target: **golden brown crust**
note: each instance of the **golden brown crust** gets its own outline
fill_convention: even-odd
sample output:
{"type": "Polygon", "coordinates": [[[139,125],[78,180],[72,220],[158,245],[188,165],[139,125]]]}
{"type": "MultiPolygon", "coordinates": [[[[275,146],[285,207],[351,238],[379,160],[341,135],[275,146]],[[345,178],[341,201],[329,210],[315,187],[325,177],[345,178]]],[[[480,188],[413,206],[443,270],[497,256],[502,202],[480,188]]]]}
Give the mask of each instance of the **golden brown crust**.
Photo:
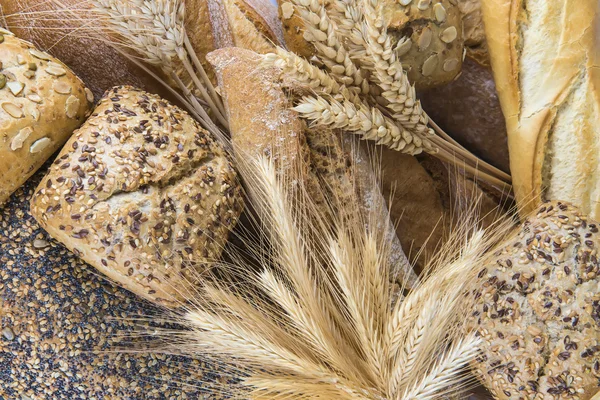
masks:
{"type": "MultiPolygon", "coordinates": [[[[307,59],[316,54],[316,50],[314,46],[304,38],[304,22],[295,10],[292,2],[283,0],[278,2],[279,17],[283,28],[283,35],[287,48],[291,51],[307,59]]],[[[318,0],[325,5],[329,4],[329,0],[318,0]]]]}
{"type": "Polygon", "coordinates": [[[600,216],[599,194],[595,175],[596,161],[597,124],[600,106],[596,84],[598,57],[595,33],[600,5],[594,1],[483,0],[482,4],[487,37],[496,84],[507,124],[511,165],[515,192],[525,214],[544,198],[573,201],[592,217],[600,216]]]}
{"type": "Polygon", "coordinates": [[[93,96],[76,75],[67,67],[58,60],[36,49],[32,44],[0,30],[0,205],[5,202],[12,192],[20,186],[65,142],[75,129],[81,125],[89,112],[93,96]]]}
{"type": "MultiPolygon", "coordinates": [[[[217,70],[221,92],[227,109],[232,139],[237,156],[243,160],[264,153],[275,161],[279,169],[291,176],[299,177],[291,190],[298,186],[297,182],[302,182],[316,209],[325,220],[331,219],[330,209],[338,216],[356,209],[383,211],[381,222],[389,219],[381,193],[365,192],[371,189],[375,179],[367,158],[345,141],[337,130],[308,128],[295,112],[290,109],[291,103],[281,84],[281,72],[273,68],[260,68],[261,58],[253,52],[237,48],[218,50],[207,56],[217,70]],[[301,171],[292,170],[299,167],[301,171]]],[[[393,248],[393,266],[399,270],[391,271],[410,286],[415,277],[393,232],[388,240],[393,248]]]]}
{"type": "Polygon", "coordinates": [[[219,258],[222,248],[241,211],[242,205],[240,190],[234,170],[220,145],[187,114],[159,97],[128,87],[118,87],[106,93],[91,117],[69,140],[46,176],[39,185],[31,201],[31,213],[48,233],[116,283],[142,297],[162,305],[172,306],[185,299],[199,278],[199,273],[210,263],[219,258]]]}

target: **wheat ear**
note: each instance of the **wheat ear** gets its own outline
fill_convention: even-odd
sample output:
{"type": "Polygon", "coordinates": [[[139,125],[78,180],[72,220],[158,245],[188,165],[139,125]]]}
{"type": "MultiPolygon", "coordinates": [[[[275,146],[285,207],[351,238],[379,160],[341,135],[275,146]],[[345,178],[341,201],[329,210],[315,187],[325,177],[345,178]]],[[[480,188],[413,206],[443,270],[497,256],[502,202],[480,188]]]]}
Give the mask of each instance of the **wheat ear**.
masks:
{"type": "Polygon", "coordinates": [[[462,374],[465,374],[465,369],[468,365],[479,353],[482,340],[473,334],[471,334],[464,339],[460,339],[452,345],[450,349],[436,364],[423,378],[403,393],[398,393],[397,400],[432,400],[437,399],[443,395],[448,394],[448,389],[447,382],[454,380],[462,374]]]}
{"type": "Polygon", "coordinates": [[[369,94],[369,83],[363,75],[362,71],[357,67],[344,46],[336,30],[335,24],[330,19],[323,5],[320,4],[318,0],[291,0],[295,7],[299,15],[303,19],[306,30],[306,37],[309,42],[313,43],[319,54],[321,60],[339,83],[345,85],[351,90],[355,88],[358,93],[369,94]]]}

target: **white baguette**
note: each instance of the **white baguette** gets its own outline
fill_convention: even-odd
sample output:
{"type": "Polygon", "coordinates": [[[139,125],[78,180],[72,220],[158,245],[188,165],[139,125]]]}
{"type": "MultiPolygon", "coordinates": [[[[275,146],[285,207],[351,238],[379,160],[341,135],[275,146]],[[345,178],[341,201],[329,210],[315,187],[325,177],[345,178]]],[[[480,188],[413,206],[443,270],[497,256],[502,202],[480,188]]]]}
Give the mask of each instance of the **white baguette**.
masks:
{"type": "Polygon", "coordinates": [[[599,40],[597,36],[599,4],[596,0],[483,0],[482,4],[487,37],[495,79],[508,129],[512,176],[516,195],[524,213],[530,212],[541,200],[557,199],[572,202],[592,218],[600,217],[600,181],[599,177],[600,121],[598,58],[599,40]]]}

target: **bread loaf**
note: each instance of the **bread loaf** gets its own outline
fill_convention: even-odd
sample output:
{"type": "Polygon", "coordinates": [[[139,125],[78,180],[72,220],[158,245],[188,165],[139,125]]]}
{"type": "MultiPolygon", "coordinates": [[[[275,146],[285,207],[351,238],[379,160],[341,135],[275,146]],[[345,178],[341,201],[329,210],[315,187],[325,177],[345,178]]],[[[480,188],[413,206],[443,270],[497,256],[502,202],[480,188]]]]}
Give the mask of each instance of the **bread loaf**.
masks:
{"type": "Polygon", "coordinates": [[[29,200],[44,173],[38,170],[15,194],[0,212],[0,400],[108,399],[136,399],[151,400],[203,398],[204,393],[197,383],[210,384],[221,371],[214,365],[208,375],[203,361],[177,356],[145,351],[116,351],[120,349],[147,349],[152,344],[141,332],[156,330],[156,319],[139,317],[157,315],[165,311],[104,280],[93,267],[87,265],[59,243],[51,239],[29,214],[29,200]]]}
{"type": "MultiPolygon", "coordinates": [[[[313,128],[307,129],[296,113],[291,108],[291,101],[283,90],[281,72],[273,68],[261,68],[262,57],[250,51],[234,48],[218,50],[208,55],[208,59],[215,66],[219,79],[219,85],[227,111],[234,149],[240,158],[255,157],[259,154],[265,154],[274,159],[280,170],[300,177],[310,197],[324,217],[328,216],[329,207],[333,204],[337,216],[355,209],[358,202],[363,210],[371,208],[382,212],[381,221],[387,221],[389,217],[381,192],[360,193],[361,190],[370,189],[376,181],[366,157],[341,138],[340,133],[329,129],[313,128]],[[294,174],[298,164],[304,169],[299,175],[294,174]]],[[[398,268],[391,274],[410,285],[416,278],[406,259],[396,235],[390,229],[389,238],[392,249],[393,265],[398,268]]]]}
{"type": "Polygon", "coordinates": [[[161,305],[172,305],[182,300],[197,281],[199,272],[211,262],[219,258],[223,246],[242,209],[240,190],[234,170],[221,146],[187,114],[158,97],[129,87],[117,87],[106,93],[89,120],[69,140],[36,191],[31,201],[31,213],[52,236],[115,282],[138,295],[161,305]]]}
{"type": "Polygon", "coordinates": [[[600,374],[600,266],[597,256],[597,249],[600,245],[598,234],[598,223],[588,218],[572,205],[564,202],[550,202],[542,205],[533,216],[527,219],[520,228],[506,240],[504,247],[497,250],[487,264],[478,268],[476,306],[471,318],[475,328],[484,340],[482,352],[474,364],[480,378],[496,399],[535,399],[588,400],[597,393],[600,374]]]}
{"type": "Polygon", "coordinates": [[[6,31],[0,30],[0,206],[5,202],[12,192],[20,186],[65,142],[75,129],[81,125],[88,114],[93,97],[91,93],[71,70],[59,61],[46,53],[39,51],[31,44],[14,36],[6,31]]]}
{"type": "Polygon", "coordinates": [[[562,0],[483,0],[482,4],[489,49],[497,88],[507,124],[512,173],[515,193],[525,214],[545,198],[569,201],[580,207],[582,212],[595,219],[600,218],[600,182],[597,177],[600,128],[600,108],[598,92],[598,42],[597,29],[600,6],[596,0],[569,1],[562,0]]]}

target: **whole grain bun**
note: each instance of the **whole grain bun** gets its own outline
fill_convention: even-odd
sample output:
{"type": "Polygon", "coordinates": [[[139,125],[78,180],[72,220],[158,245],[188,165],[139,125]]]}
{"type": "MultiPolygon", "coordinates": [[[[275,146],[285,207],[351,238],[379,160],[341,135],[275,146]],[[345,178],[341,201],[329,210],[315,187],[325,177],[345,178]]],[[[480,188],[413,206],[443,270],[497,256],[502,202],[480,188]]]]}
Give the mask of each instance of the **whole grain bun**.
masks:
{"type": "Polygon", "coordinates": [[[586,214],[595,219],[600,218],[600,182],[597,177],[600,128],[600,112],[598,62],[598,38],[597,31],[600,6],[596,0],[586,0],[574,2],[555,0],[482,0],[488,44],[497,88],[507,124],[512,173],[515,192],[525,214],[544,199],[558,199],[574,203],[586,214]]]}
{"type": "MultiPolygon", "coordinates": [[[[168,97],[168,92],[143,70],[132,63],[108,44],[98,40],[80,37],[73,29],[78,26],[72,15],[64,12],[65,7],[71,7],[80,11],[84,7],[91,7],[91,2],[82,2],[78,0],[62,0],[58,2],[43,0],[16,0],[1,2],[7,26],[19,36],[31,41],[61,59],[78,74],[98,98],[107,90],[116,85],[130,85],[168,97]]],[[[277,17],[277,6],[267,0],[186,0],[185,26],[192,45],[209,76],[216,83],[214,72],[205,59],[206,54],[215,49],[233,45],[249,48],[259,52],[268,52],[274,44],[283,44],[282,29],[277,17]]]]}
{"type": "Polygon", "coordinates": [[[60,61],[46,53],[38,50],[30,43],[20,39],[5,31],[0,30],[0,206],[7,200],[11,193],[24,183],[69,137],[75,129],[81,125],[89,113],[93,96],[76,75],[60,61]]]}
{"type": "Polygon", "coordinates": [[[199,273],[210,263],[219,258],[223,246],[242,209],[242,201],[236,175],[222,147],[186,113],[157,96],[129,87],[117,87],[107,92],[88,121],[69,140],[32,197],[31,213],[48,233],[116,283],[142,297],[162,305],[173,305],[183,300],[197,281],[199,273]]]}
{"type": "MultiPolygon", "coordinates": [[[[291,109],[291,101],[283,89],[281,73],[278,69],[261,67],[262,58],[254,52],[238,48],[220,49],[208,55],[208,59],[215,66],[219,79],[219,85],[227,111],[234,150],[241,159],[263,154],[272,158],[280,169],[296,176],[294,168],[300,165],[303,171],[298,175],[312,200],[326,218],[332,202],[337,216],[357,209],[356,204],[363,210],[371,209],[382,213],[381,221],[389,220],[384,199],[379,191],[366,193],[376,181],[368,159],[339,132],[328,129],[307,128],[296,112],[291,109]]],[[[389,225],[382,224],[392,248],[392,264],[398,269],[390,272],[408,285],[412,284],[416,278],[402,250],[399,240],[389,225]]]]}
{"type": "Polygon", "coordinates": [[[0,211],[0,398],[8,400],[101,399],[121,400],[126,399],[160,400],[169,399],[200,399],[206,394],[196,383],[213,384],[222,370],[213,365],[209,372],[202,361],[174,355],[151,352],[152,339],[139,333],[155,331],[157,320],[152,318],[139,318],[164,313],[159,307],[155,307],[124,289],[112,284],[59,243],[48,236],[29,213],[29,199],[43,176],[39,169],[12,197],[0,211]]]}
{"type": "Polygon", "coordinates": [[[559,201],[544,204],[516,230],[478,273],[476,305],[470,321],[484,341],[482,353],[473,364],[480,378],[496,399],[535,399],[588,400],[598,392],[598,381],[600,377],[600,266],[597,256],[599,225],[568,203],[559,201]]]}

